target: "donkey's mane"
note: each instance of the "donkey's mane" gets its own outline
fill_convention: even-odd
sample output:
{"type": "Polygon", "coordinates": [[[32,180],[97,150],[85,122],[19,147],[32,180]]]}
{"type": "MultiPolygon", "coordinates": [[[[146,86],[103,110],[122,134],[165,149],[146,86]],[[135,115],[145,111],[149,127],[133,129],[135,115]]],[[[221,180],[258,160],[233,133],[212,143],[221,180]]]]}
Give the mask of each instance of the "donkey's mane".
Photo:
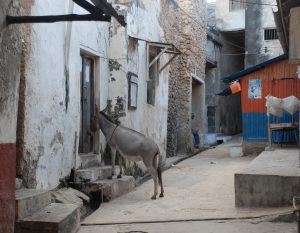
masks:
{"type": "Polygon", "coordinates": [[[106,114],[102,111],[98,112],[110,122],[114,124],[115,124],[113,120],[106,114]]]}

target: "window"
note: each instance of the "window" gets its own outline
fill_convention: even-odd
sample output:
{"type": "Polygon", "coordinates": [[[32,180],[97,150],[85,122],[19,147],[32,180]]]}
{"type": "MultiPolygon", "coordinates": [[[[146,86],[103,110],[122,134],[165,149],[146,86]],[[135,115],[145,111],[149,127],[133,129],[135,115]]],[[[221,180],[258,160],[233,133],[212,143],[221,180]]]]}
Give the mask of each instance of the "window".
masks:
{"type": "Polygon", "coordinates": [[[265,29],[264,32],[264,40],[277,40],[278,38],[278,36],[277,29],[265,29]]]}
{"type": "Polygon", "coordinates": [[[155,104],[155,97],[156,81],[159,76],[159,64],[158,49],[155,47],[150,47],[149,50],[149,59],[150,63],[149,70],[149,78],[147,82],[147,103],[153,105],[155,104]]]}
{"type": "Polygon", "coordinates": [[[246,1],[244,0],[229,0],[229,11],[233,11],[238,10],[245,9],[246,5],[246,1]]]}
{"type": "Polygon", "coordinates": [[[137,108],[137,104],[138,88],[138,76],[135,74],[131,72],[128,72],[127,76],[128,80],[128,108],[131,109],[135,109],[137,108]]]}

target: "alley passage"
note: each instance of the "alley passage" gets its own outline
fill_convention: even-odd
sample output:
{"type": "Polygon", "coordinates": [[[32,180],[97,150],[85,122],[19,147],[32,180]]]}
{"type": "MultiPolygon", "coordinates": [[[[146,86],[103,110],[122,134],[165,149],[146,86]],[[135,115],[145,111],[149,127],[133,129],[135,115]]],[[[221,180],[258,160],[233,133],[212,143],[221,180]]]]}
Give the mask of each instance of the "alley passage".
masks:
{"type": "Polygon", "coordinates": [[[83,221],[82,233],[86,225],[95,225],[123,223],[167,222],[169,221],[227,219],[248,218],[270,215],[287,212],[290,208],[264,209],[236,209],[234,202],[234,173],[239,171],[244,168],[254,158],[253,156],[241,157],[230,157],[229,153],[231,146],[238,146],[231,143],[232,144],[225,144],[203,152],[174,166],[163,173],[165,189],[165,197],[154,201],[150,199],[153,188],[153,182],[149,181],[128,194],[103,205],[95,212],[83,221]]]}

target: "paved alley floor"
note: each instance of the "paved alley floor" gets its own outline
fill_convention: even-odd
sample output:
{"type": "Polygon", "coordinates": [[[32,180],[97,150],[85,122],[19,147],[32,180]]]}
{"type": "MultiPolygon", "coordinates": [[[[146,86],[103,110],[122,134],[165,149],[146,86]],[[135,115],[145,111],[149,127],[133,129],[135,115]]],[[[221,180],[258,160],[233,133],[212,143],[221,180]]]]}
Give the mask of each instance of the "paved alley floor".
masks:
{"type": "MultiPolygon", "coordinates": [[[[153,192],[153,181],[151,180],[138,187],[132,192],[108,203],[102,204],[100,208],[83,221],[80,233],[97,232],[92,230],[97,225],[105,225],[122,224],[113,226],[100,226],[108,229],[102,232],[126,232],[126,223],[136,226],[142,222],[146,232],[150,232],[151,224],[159,224],[162,229],[154,232],[170,232],[163,229],[164,226],[169,225],[177,229],[177,224],[183,225],[188,224],[192,231],[177,231],[180,232],[201,232],[192,230],[193,227],[212,227],[213,231],[202,231],[205,232],[226,232],[228,231],[217,231],[218,227],[225,228],[229,228],[228,232],[242,232],[237,230],[243,227],[252,226],[254,230],[258,226],[268,225],[267,223],[255,224],[247,222],[237,222],[234,224],[218,223],[212,226],[213,220],[225,220],[227,221],[239,219],[241,221],[245,218],[254,218],[266,216],[270,216],[290,212],[291,208],[236,209],[234,201],[234,173],[243,169],[255,157],[230,157],[229,152],[230,144],[225,144],[212,149],[207,150],[174,166],[163,173],[163,179],[165,190],[165,197],[152,200],[150,198],[153,192]],[[186,220],[191,222],[181,222],[186,220]],[[180,224],[175,222],[180,220],[180,224]]],[[[275,231],[271,228],[267,231],[242,231],[245,232],[293,232],[293,231],[275,231]]],[[[283,224],[282,227],[291,226],[290,230],[295,230],[295,224],[283,224]]]]}
{"type": "Polygon", "coordinates": [[[133,224],[110,225],[100,226],[82,226],[80,233],[297,233],[297,228],[296,223],[281,223],[261,222],[235,221],[197,221],[193,222],[184,222],[162,223],[133,224]]]}

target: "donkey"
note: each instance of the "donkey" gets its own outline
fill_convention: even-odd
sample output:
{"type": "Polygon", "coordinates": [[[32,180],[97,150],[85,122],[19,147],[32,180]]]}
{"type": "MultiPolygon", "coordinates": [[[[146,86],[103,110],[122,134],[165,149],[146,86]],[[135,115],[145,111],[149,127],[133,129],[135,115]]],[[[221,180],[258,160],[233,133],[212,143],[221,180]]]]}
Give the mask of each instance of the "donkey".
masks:
{"type": "MultiPolygon", "coordinates": [[[[154,182],[154,195],[150,198],[155,200],[158,193],[158,183],[161,188],[161,192],[159,197],[164,197],[164,192],[162,180],[161,157],[158,146],[154,141],[140,133],[131,129],[118,125],[114,124],[104,112],[105,110],[99,112],[98,106],[95,106],[95,114],[92,119],[91,126],[91,130],[94,132],[100,128],[106,138],[107,144],[110,146],[112,154],[112,174],[110,178],[111,180],[114,175],[114,169],[115,165],[116,151],[118,151],[122,157],[126,158],[133,161],[143,161],[154,182]]],[[[122,175],[121,163],[120,165],[120,174],[116,177],[121,179],[122,175]]]]}

